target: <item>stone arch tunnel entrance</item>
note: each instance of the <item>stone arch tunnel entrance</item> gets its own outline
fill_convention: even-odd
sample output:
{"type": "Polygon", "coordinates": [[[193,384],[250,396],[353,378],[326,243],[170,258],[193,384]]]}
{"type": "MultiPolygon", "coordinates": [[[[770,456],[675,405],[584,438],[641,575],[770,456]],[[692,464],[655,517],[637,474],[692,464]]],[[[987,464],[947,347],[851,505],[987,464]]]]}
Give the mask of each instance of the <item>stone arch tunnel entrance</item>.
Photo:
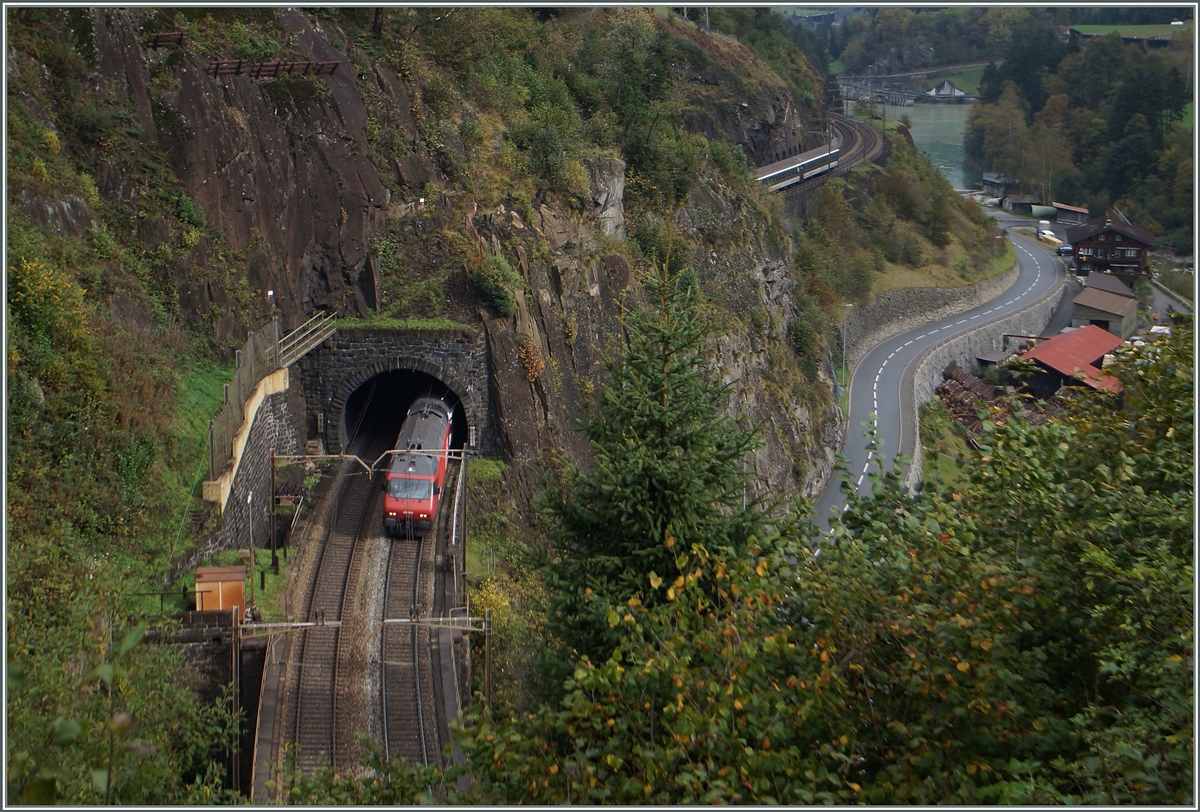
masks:
{"type": "Polygon", "coordinates": [[[339,432],[346,437],[346,448],[353,449],[358,440],[373,437],[385,439],[389,448],[393,444],[411,404],[418,398],[429,397],[440,399],[453,408],[451,448],[462,448],[468,443],[469,432],[465,411],[461,397],[443,382],[428,374],[412,370],[397,369],[378,374],[363,382],[347,399],[343,410],[339,432]]]}
{"type": "Polygon", "coordinates": [[[486,339],[482,330],[423,330],[388,328],[343,328],[300,361],[310,437],[321,436],[327,454],[346,453],[356,435],[367,427],[380,432],[390,432],[389,443],[394,439],[410,403],[427,393],[455,402],[455,431],[452,442],[460,447],[470,447],[484,455],[497,452],[492,432],[486,339]]]}

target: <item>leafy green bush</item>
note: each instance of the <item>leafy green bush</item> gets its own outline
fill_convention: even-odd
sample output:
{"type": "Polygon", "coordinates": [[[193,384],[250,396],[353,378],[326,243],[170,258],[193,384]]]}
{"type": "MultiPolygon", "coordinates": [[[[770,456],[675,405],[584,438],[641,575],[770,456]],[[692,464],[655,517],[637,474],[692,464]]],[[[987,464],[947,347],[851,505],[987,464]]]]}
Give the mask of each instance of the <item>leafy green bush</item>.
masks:
{"type": "Polygon", "coordinates": [[[743,175],[748,171],[748,161],[741,144],[736,145],[731,148],[724,141],[709,141],[709,158],[725,173],[730,176],[743,175]]]}
{"type": "Polygon", "coordinates": [[[183,223],[200,228],[204,227],[206,223],[206,218],[202,209],[198,207],[189,195],[185,191],[180,191],[172,197],[172,204],[175,214],[183,223]]]}
{"type": "Polygon", "coordinates": [[[514,271],[506,260],[501,256],[492,255],[485,259],[481,268],[469,276],[472,284],[486,305],[493,308],[503,317],[511,317],[515,311],[513,292],[524,288],[522,277],[514,271]]]}

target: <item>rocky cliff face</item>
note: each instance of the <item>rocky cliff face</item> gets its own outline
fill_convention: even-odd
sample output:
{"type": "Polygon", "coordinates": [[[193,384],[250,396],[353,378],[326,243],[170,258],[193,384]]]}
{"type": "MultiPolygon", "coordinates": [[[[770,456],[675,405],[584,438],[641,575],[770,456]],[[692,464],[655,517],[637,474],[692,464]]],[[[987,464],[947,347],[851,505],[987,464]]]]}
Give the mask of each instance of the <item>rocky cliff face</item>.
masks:
{"type": "MultiPolygon", "coordinates": [[[[739,250],[695,250],[690,258],[705,297],[711,329],[711,373],[729,388],[727,411],[760,428],[763,445],[748,464],[758,493],[815,495],[829,478],[844,427],[832,397],[833,376],[822,369],[816,381],[806,381],[788,347],[787,326],[799,311],[788,243],[750,203],[711,183],[704,183],[679,215],[682,226],[699,233],[719,221],[723,241],[741,246],[739,250]]],[[[532,260],[519,244],[516,248],[526,285],[513,319],[485,318],[492,354],[499,419],[517,481],[533,482],[552,454],[578,461],[588,459],[587,441],[574,427],[590,408],[606,359],[620,350],[617,317],[623,298],[636,302],[639,289],[636,273],[622,254],[606,253],[605,231],[598,218],[563,219],[544,206],[530,227],[550,245],[551,259],[532,260]]],[[[517,239],[519,230],[503,226],[514,219],[487,215],[475,223],[502,247],[517,239]]],[[[606,175],[593,170],[594,188],[610,188],[624,168],[612,161],[606,175]]]]}
{"type": "MultiPolygon", "coordinates": [[[[367,112],[352,64],[310,17],[294,10],[279,10],[278,19],[305,60],[341,62],[332,76],[262,82],[243,76],[208,77],[206,59],[185,49],[149,51],[139,44],[138,18],[131,12],[95,12],[98,73],[135,102],[144,132],[171,157],[178,177],[207,216],[207,225],[220,231],[230,249],[244,258],[248,285],[265,301],[268,290],[288,327],[319,304],[349,304],[364,316],[376,303],[378,283],[370,261],[371,239],[382,233],[391,195],[366,153],[365,127],[367,112]]],[[[186,311],[205,312],[219,295],[210,282],[196,284],[181,273],[180,294],[186,311]]],[[[120,198],[138,194],[138,190],[124,188],[121,177],[100,177],[100,188],[120,198]]],[[[401,83],[371,76],[367,78],[393,88],[401,83]]]]}
{"type": "MultiPolygon", "coordinates": [[[[422,136],[422,80],[403,78],[381,61],[364,60],[341,28],[296,9],[278,9],[275,19],[299,59],[340,62],[333,75],[270,80],[206,75],[207,58],[191,48],[147,50],[142,11],[93,11],[96,79],[106,94],[133,108],[144,137],[168,155],[180,182],[204,214],[205,228],[174,276],[183,312],[193,317],[224,309],[217,333],[236,337],[247,328],[225,304],[233,293],[222,280],[197,273],[220,249],[242,264],[250,295],[265,316],[268,290],[286,328],[297,325],[317,306],[341,306],[365,316],[405,292],[388,289],[381,271],[388,262],[401,264],[411,289],[436,280],[436,314],[485,324],[492,354],[494,407],[505,448],[516,461],[513,483],[531,495],[537,473],[554,454],[586,462],[588,446],[574,426],[589,410],[607,358],[617,351],[617,317],[622,299],[639,295],[637,273],[625,248],[624,163],[601,156],[584,161],[590,193],[577,211],[542,195],[529,206],[509,201],[487,205],[460,184],[450,183],[422,136]],[[467,283],[463,258],[490,252],[509,257],[525,282],[511,319],[480,309],[467,283]],[[392,138],[408,146],[386,161],[371,149],[380,121],[388,121],[392,138]]],[[[753,463],[760,490],[812,492],[824,482],[839,429],[827,374],[803,384],[787,344],[786,327],[797,311],[788,242],[779,231],[777,217],[727,189],[702,181],[680,214],[682,226],[700,235],[691,258],[713,319],[713,373],[730,386],[729,409],[763,426],[765,443],[753,463]]],[[[742,46],[722,40],[717,50],[733,52],[752,74],[743,79],[716,54],[680,69],[701,92],[688,94],[686,119],[698,131],[742,145],[756,163],[796,147],[812,112],[799,109],[742,46]]],[[[84,201],[28,199],[29,218],[79,232],[93,217],[84,201]]],[[[111,162],[99,161],[96,182],[104,196],[129,203],[145,193],[111,162]]],[[[149,243],[170,239],[170,224],[151,216],[135,226],[149,243]]],[[[472,111],[459,108],[452,117],[468,118],[472,111]]],[[[465,150],[457,141],[441,150],[465,150]]]]}

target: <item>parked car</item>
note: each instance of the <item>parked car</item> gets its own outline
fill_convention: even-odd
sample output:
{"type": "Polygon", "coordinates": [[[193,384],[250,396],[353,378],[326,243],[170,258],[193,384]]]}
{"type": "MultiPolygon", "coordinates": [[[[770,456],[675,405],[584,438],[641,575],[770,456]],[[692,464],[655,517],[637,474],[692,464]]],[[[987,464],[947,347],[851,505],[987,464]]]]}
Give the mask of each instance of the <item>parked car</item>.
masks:
{"type": "Polygon", "coordinates": [[[1061,256],[1069,256],[1073,255],[1073,247],[1069,244],[1063,244],[1056,249],[1056,253],[1061,256]]]}

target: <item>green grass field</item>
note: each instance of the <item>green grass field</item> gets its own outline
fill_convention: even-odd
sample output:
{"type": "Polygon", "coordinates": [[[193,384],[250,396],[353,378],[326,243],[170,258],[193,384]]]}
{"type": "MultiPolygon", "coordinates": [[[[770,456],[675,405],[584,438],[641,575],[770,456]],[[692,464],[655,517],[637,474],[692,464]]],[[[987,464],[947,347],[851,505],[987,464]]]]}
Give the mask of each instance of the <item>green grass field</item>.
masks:
{"type": "Polygon", "coordinates": [[[1114,32],[1118,32],[1124,37],[1169,37],[1175,35],[1191,37],[1194,30],[1194,21],[1188,20],[1182,26],[1164,25],[1134,25],[1130,24],[1116,25],[1085,25],[1071,26],[1072,30],[1084,35],[1103,35],[1114,32]]]}
{"type": "Polygon", "coordinates": [[[949,79],[954,85],[968,94],[977,96],[984,69],[984,66],[976,66],[939,74],[936,78],[937,83],[944,79],[949,79]]]}

